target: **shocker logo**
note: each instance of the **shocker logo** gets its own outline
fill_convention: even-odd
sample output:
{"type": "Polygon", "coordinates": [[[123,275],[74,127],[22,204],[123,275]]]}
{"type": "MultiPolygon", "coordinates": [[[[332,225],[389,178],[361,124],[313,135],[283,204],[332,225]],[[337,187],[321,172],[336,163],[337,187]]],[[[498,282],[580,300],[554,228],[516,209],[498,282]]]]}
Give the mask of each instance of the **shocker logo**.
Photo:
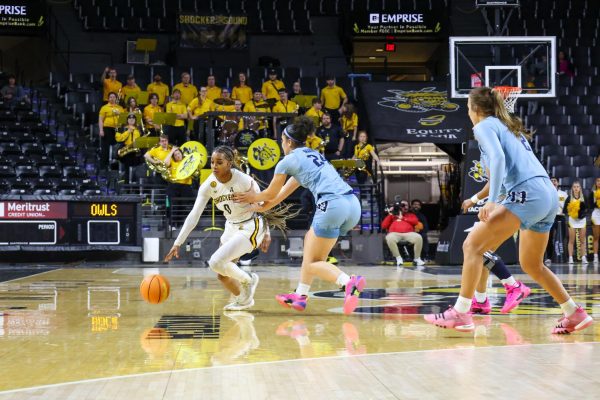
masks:
{"type": "Polygon", "coordinates": [[[457,111],[460,107],[458,104],[449,102],[446,91],[437,91],[435,87],[427,87],[420,90],[409,91],[399,90],[387,90],[395,96],[385,97],[377,103],[381,106],[395,109],[399,111],[415,113],[422,113],[432,111],[452,112],[457,111]]]}
{"type": "Polygon", "coordinates": [[[281,153],[278,143],[271,139],[263,138],[255,141],[251,144],[248,150],[248,160],[251,166],[259,170],[267,170],[273,168],[279,160],[281,153]]]}
{"type": "Polygon", "coordinates": [[[473,160],[473,167],[472,165],[469,171],[468,174],[474,181],[481,183],[479,182],[485,182],[488,180],[484,172],[483,167],[479,160],[473,160]]]}

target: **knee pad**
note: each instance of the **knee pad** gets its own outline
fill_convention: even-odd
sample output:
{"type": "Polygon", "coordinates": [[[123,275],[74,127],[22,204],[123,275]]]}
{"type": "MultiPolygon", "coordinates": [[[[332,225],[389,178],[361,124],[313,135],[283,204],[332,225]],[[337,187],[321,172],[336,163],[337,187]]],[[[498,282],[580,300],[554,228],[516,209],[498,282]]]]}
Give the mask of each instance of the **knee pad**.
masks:
{"type": "Polygon", "coordinates": [[[483,264],[487,269],[491,271],[491,270],[495,265],[499,258],[500,257],[496,254],[490,251],[483,253],[483,264]]]}

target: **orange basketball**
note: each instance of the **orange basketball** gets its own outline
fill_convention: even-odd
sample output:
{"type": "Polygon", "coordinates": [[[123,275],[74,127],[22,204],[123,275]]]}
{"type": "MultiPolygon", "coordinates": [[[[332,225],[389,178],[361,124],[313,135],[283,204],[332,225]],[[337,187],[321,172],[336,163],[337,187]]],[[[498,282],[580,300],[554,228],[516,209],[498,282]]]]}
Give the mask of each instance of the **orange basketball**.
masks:
{"type": "Polygon", "coordinates": [[[149,303],[153,304],[157,304],[161,303],[167,299],[169,295],[170,289],[170,285],[168,280],[163,276],[157,274],[155,275],[150,275],[144,278],[140,286],[140,292],[144,300],[149,303]]]}

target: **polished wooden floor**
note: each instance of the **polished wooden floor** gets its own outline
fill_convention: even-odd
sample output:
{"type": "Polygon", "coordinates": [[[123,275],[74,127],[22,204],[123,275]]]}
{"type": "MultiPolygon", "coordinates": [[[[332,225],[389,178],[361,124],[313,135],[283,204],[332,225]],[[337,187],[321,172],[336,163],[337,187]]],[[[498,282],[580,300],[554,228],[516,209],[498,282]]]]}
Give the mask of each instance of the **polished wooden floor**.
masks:
{"type": "MultiPolygon", "coordinates": [[[[204,268],[171,268],[159,270],[171,281],[171,297],[161,305],[146,304],[139,295],[139,284],[145,272],[143,268],[0,268],[0,362],[0,399],[278,399],[295,398],[318,399],[359,399],[489,398],[599,398],[600,386],[600,275],[594,266],[576,267],[554,267],[576,300],[594,314],[598,323],[585,331],[566,336],[556,336],[549,333],[560,312],[549,297],[535,285],[531,296],[512,315],[477,316],[474,335],[439,329],[424,323],[421,313],[442,311],[456,296],[461,271],[455,267],[429,266],[423,269],[386,267],[351,267],[346,270],[367,276],[368,287],[357,313],[349,317],[341,314],[341,294],[329,284],[315,281],[307,310],[303,314],[279,307],[273,295],[294,288],[300,269],[292,267],[253,267],[261,277],[254,308],[248,312],[222,312],[229,299],[210,271],[204,268]]],[[[498,310],[505,293],[494,280],[490,295],[498,310]]]]}

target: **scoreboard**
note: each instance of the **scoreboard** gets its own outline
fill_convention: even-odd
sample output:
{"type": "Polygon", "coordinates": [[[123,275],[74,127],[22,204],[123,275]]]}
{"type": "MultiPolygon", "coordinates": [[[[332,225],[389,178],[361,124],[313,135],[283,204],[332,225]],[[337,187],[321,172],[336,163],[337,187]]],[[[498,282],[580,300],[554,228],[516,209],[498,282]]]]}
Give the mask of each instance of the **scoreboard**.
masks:
{"type": "Polygon", "coordinates": [[[65,251],[100,250],[141,251],[141,203],[139,198],[134,196],[118,197],[97,197],[75,196],[70,198],[54,196],[0,196],[0,251],[65,251]]]}

